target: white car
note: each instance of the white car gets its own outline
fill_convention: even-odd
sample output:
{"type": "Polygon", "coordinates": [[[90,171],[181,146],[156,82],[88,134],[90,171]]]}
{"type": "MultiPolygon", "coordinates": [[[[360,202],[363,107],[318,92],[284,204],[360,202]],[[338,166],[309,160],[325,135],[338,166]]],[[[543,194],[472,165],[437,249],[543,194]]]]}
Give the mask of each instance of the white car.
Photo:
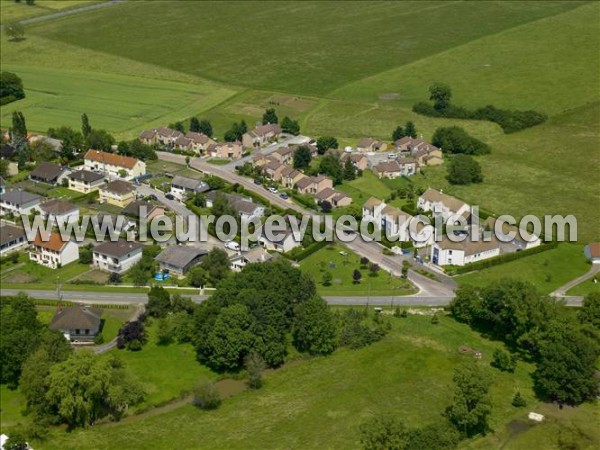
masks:
{"type": "Polygon", "coordinates": [[[278,193],[277,187],[276,189],[274,186],[272,186],[268,188],[269,191],[275,194],[278,193]]]}
{"type": "Polygon", "coordinates": [[[225,248],[236,251],[240,251],[240,246],[237,242],[233,241],[229,241],[224,244],[224,246],[225,248]]]}

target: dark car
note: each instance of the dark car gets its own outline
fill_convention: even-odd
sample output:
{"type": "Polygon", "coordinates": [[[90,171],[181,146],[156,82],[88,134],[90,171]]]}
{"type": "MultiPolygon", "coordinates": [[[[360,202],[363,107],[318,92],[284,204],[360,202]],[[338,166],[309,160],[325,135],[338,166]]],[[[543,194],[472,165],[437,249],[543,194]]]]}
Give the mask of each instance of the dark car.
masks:
{"type": "Polygon", "coordinates": [[[261,185],[261,181],[257,179],[255,179],[253,180],[254,184],[259,185],[261,185]]]}
{"type": "Polygon", "coordinates": [[[175,200],[175,198],[172,194],[168,193],[166,195],[165,193],[165,198],[167,198],[169,200],[175,200]]]}
{"type": "Polygon", "coordinates": [[[280,196],[280,197],[285,200],[289,199],[289,195],[285,193],[281,193],[280,196]]]}
{"type": "Polygon", "coordinates": [[[158,201],[158,199],[156,195],[152,194],[151,193],[148,197],[148,199],[155,201],[158,201]]]}

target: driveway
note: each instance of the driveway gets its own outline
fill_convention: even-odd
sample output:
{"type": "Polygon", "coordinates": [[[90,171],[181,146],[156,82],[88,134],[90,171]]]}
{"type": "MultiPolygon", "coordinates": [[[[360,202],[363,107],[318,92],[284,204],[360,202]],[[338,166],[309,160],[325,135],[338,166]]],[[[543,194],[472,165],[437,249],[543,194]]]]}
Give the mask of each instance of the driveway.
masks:
{"type": "Polygon", "coordinates": [[[600,273],[600,265],[596,264],[593,264],[589,271],[583,275],[570,281],[559,288],[550,294],[550,295],[563,298],[566,297],[566,292],[572,288],[591,278],[596,274],[600,273]]]}

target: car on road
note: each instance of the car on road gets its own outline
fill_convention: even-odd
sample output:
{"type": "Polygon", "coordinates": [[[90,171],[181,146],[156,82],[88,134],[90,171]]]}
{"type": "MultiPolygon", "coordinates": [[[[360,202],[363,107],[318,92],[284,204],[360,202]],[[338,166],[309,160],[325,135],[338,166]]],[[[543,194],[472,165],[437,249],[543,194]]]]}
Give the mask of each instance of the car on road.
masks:
{"type": "Polygon", "coordinates": [[[259,185],[261,185],[262,184],[260,180],[259,179],[255,179],[253,180],[254,184],[259,185]]]}
{"type": "Polygon", "coordinates": [[[155,195],[153,194],[151,194],[147,197],[149,200],[158,201],[158,197],[155,195]]]}
{"type": "Polygon", "coordinates": [[[175,200],[175,198],[172,193],[167,193],[166,195],[165,193],[165,198],[169,200],[175,200]]]}
{"type": "Polygon", "coordinates": [[[280,197],[285,200],[289,199],[289,195],[285,193],[281,193],[280,196],[280,197]]]}
{"type": "Polygon", "coordinates": [[[278,191],[276,187],[272,186],[271,186],[269,187],[268,188],[268,189],[270,192],[275,194],[279,192],[278,191]]]}

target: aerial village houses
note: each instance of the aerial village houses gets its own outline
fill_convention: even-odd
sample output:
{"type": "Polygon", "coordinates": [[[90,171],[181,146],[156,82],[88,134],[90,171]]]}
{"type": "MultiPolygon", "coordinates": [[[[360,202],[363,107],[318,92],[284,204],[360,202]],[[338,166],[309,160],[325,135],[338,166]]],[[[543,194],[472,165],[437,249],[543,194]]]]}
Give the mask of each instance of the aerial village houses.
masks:
{"type": "Polygon", "coordinates": [[[63,241],[59,233],[52,233],[44,239],[39,233],[32,243],[32,248],[29,254],[31,260],[48,268],[55,269],[68,264],[79,259],[79,249],[78,244],[72,241],[63,241]]]}
{"type": "Polygon", "coordinates": [[[411,156],[417,160],[419,164],[432,166],[442,164],[443,162],[443,157],[442,150],[433,145],[419,139],[412,138],[407,136],[400,139],[394,142],[394,148],[400,152],[411,156]]]}
{"type": "Polygon", "coordinates": [[[127,271],[142,258],[142,251],[143,245],[137,242],[129,242],[122,239],[117,241],[108,241],[100,244],[93,248],[93,266],[101,270],[121,274],[127,271]]]}
{"type": "Polygon", "coordinates": [[[24,229],[21,227],[6,223],[0,223],[0,257],[10,253],[21,249],[29,245],[24,229]]]}
{"type": "Polygon", "coordinates": [[[498,241],[494,238],[490,241],[479,240],[475,241],[468,237],[462,241],[458,242],[452,241],[445,236],[440,242],[435,242],[431,248],[431,261],[435,264],[440,266],[451,265],[460,266],[494,257],[500,255],[500,246],[498,241]]]}
{"type": "Polygon", "coordinates": [[[314,177],[308,177],[300,180],[297,184],[297,189],[299,193],[304,194],[309,194],[313,195],[317,193],[326,188],[333,188],[333,181],[329,178],[322,175],[319,175],[314,177]]]}
{"type": "Polygon", "coordinates": [[[129,204],[122,210],[122,214],[137,219],[153,220],[156,217],[165,215],[165,210],[163,206],[157,205],[144,201],[134,201],[129,204]]]}
{"type": "Polygon", "coordinates": [[[267,124],[265,125],[260,125],[249,131],[242,136],[242,144],[244,148],[260,147],[270,142],[270,141],[278,139],[281,132],[280,126],[276,124],[267,124]]]}
{"type": "Polygon", "coordinates": [[[109,182],[106,186],[101,187],[99,191],[100,196],[99,198],[101,203],[107,203],[123,208],[135,200],[135,195],[136,187],[131,183],[120,180],[109,182]]]}
{"type": "Polygon", "coordinates": [[[304,178],[309,178],[298,170],[290,167],[285,167],[281,173],[281,183],[284,187],[289,188],[293,188],[298,182],[300,180],[304,178]]]}
{"type": "Polygon", "coordinates": [[[86,170],[79,170],[70,173],[68,176],[69,189],[71,189],[85,194],[99,190],[101,186],[103,186],[105,182],[104,175],[86,170]]]}
{"type": "Polygon", "coordinates": [[[417,161],[411,158],[399,158],[398,160],[386,161],[381,162],[374,166],[373,169],[374,174],[381,178],[385,178],[394,179],[403,176],[409,177],[412,176],[421,170],[417,161]]]}
{"type": "Polygon", "coordinates": [[[160,127],[155,130],[156,134],[156,143],[167,146],[172,146],[178,138],[184,136],[180,131],[176,130],[166,127],[160,127]]]}
{"type": "Polygon", "coordinates": [[[263,228],[263,233],[259,239],[259,243],[267,250],[276,251],[286,253],[302,244],[294,238],[293,232],[289,226],[287,226],[286,230],[282,232],[278,232],[273,235],[274,236],[268,237],[263,228]]]}
{"type": "Polygon", "coordinates": [[[270,156],[274,158],[280,162],[280,163],[285,165],[289,165],[293,163],[294,151],[291,147],[282,147],[274,151],[270,156]]]}
{"type": "Polygon", "coordinates": [[[267,164],[262,167],[264,173],[266,177],[275,182],[281,181],[283,170],[287,167],[276,159],[271,159],[267,164]]]}
{"type": "Polygon", "coordinates": [[[250,220],[259,219],[264,216],[265,210],[264,206],[253,203],[250,199],[247,199],[235,194],[221,193],[217,191],[212,191],[207,194],[206,205],[207,207],[212,208],[215,200],[218,195],[223,195],[235,211],[239,214],[242,219],[250,220]]]}
{"type": "Polygon", "coordinates": [[[433,226],[416,220],[416,218],[398,208],[387,205],[382,201],[372,196],[362,207],[362,218],[366,221],[370,221],[380,228],[388,238],[402,242],[412,241],[415,248],[419,248],[432,244],[435,237],[433,226]]]}
{"type": "Polygon", "coordinates": [[[184,136],[191,141],[190,148],[194,152],[199,155],[206,153],[209,147],[217,142],[203,133],[195,132],[189,132],[184,136]]]}
{"type": "Polygon", "coordinates": [[[179,277],[184,277],[191,268],[200,263],[207,254],[207,250],[189,246],[173,245],[164,249],[156,258],[159,266],[159,270],[164,273],[179,277]]]}
{"type": "Polygon", "coordinates": [[[436,190],[430,188],[418,198],[418,208],[425,212],[434,212],[434,214],[440,214],[446,220],[453,215],[462,216],[460,215],[470,214],[470,206],[464,202],[460,200],[436,190]]]}
{"type": "Polygon", "coordinates": [[[230,258],[230,269],[235,272],[241,272],[246,265],[256,263],[263,263],[271,261],[275,259],[280,255],[276,254],[271,254],[266,251],[263,247],[255,247],[243,253],[239,253],[231,257],[230,258]]]}
{"type": "Polygon", "coordinates": [[[39,206],[43,218],[55,226],[59,226],[59,224],[65,225],[68,223],[78,223],[79,219],[79,207],[71,203],[58,199],[50,199],[39,206]]]}
{"type": "Polygon", "coordinates": [[[243,149],[242,144],[238,141],[234,142],[214,143],[209,146],[207,150],[208,154],[212,157],[217,158],[224,158],[237,159],[241,158],[243,153],[243,149]]]}
{"type": "Polygon", "coordinates": [[[355,168],[362,171],[366,170],[368,167],[368,160],[367,156],[361,153],[349,153],[343,152],[340,157],[340,161],[344,164],[347,159],[350,159],[355,168]]]}
{"type": "Polygon", "coordinates": [[[171,194],[179,200],[184,201],[188,196],[208,191],[209,187],[207,183],[202,181],[184,177],[180,176],[175,176],[171,181],[171,185],[170,190],[171,194]]]}
{"type": "Polygon", "coordinates": [[[32,181],[45,183],[53,185],[60,184],[66,178],[70,171],[68,168],[60,165],[48,162],[40,162],[30,174],[29,177],[32,181]]]}
{"type": "Polygon", "coordinates": [[[39,211],[39,206],[42,198],[38,195],[19,190],[16,191],[10,191],[5,193],[0,196],[0,215],[4,216],[8,214],[19,215],[23,214],[27,215],[34,211],[34,210],[39,211]]]}
{"type": "Polygon", "coordinates": [[[346,194],[335,190],[335,189],[327,187],[315,194],[315,200],[319,205],[326,201],[330,203],[334,207],[341,207],[350,205],[352,202],[352,198],[346,194]]]}
{"type": "Polygon", "coordinates": [[[89,150],[84,157],[85,168],[92,171],[100,172],[112,177],[130,180],[146,173],[146,163],[135,158],[96,150],[89,150]]]}
{"type": "Polygon", "coordinates": [[[374,139],[370,138],[362,138],[357,145],[357,150],[361,152],[368,152],[385,151],[387,148],[387,144],[379,140],[374,139]]]}
{"type": "Polygon", "coordinates": [[[82,305],[77,305],[64,308],[59,306],[49,326],[50,329],[56,330],[60,331],[67,340],[71,342],[93,343],[96,336],[100,333],[102,322],[101,320],[102,310],[82,305]]]}

